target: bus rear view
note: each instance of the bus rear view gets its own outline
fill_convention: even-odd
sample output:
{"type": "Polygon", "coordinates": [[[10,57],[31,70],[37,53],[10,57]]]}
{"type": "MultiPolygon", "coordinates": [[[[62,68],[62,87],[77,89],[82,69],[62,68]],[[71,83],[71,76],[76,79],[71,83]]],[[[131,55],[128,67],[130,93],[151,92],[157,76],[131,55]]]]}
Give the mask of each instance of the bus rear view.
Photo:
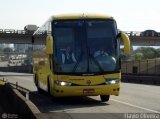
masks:
{"type": "Polygon", "coordinates": [[[42,81],[40,78],[34,79],[39,82],[36,87],[41,88],[47,91],[52,95],[56,97],[71,96],[93,96],[100,95],[102,101],[108,101],[111,94],[112,95],[119,95],[121,74],[120,69],[120,60],[119,56],[120,46],[120,39],[124,40],[124,49],[127,54],[129,51],[129,46],[130,46],[128,37],[123,33],[118,32],[115,20],[111,16],[89,15],[77,15],[73,16],[69,15],[61,16],[54,17],[50,20],[51,26],[51,31],[47,35],[46,46],[46,50],[45,52],[48,56],[48,63],[44,64],[44,66],[37,68],[39,69],[34,73],[39,76],[38,70],[45,68],[48,66],[47,70],[45,70],[44,75],[46,75],[46,79],[42,81]],[[40,83],[47,86],[44,89],[43,86],[39,85],[40,83]]]}

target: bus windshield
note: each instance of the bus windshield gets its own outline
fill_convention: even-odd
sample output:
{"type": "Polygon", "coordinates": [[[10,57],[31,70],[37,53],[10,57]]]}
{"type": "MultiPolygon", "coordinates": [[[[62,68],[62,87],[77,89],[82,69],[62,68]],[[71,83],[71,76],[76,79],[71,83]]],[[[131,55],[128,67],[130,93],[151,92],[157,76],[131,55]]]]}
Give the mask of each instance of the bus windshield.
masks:
{"type": "Polygon", "coordinates": [[[109,72],[115,72],[119,71],[119,56],[117,44],[118,43],[116,38],[118,33],[117,32],[116,24],[114,20],[112,19],[92,19],[88,19],[84,20],[61,20],[53,21],[52,23],[52,27],[53,31],[52,34],[54,38],[54,54],[53,58],[54,62],[54,71],[58,73],[71,74],[101,74],[109,72]]]}

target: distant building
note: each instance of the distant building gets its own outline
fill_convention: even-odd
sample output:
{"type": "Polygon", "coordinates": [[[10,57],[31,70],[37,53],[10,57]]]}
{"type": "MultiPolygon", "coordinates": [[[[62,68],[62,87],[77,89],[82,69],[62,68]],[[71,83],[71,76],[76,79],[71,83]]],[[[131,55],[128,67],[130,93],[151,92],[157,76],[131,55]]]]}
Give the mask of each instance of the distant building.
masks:
{"type": "Polygon", "coordinates": [[[3,49],[11,46],[9,45],[11,44],[6,44],[2,43],[4,44],[0,44],[0,48],[3,49]]]}
{"type": "Polygon", "coordinates": [[[14,44],[14,47],[15,51],[23,53],[27,52],[26,51],[26,50],[30,49],[28,48],[33,46],[30,44],[14,44]]]}

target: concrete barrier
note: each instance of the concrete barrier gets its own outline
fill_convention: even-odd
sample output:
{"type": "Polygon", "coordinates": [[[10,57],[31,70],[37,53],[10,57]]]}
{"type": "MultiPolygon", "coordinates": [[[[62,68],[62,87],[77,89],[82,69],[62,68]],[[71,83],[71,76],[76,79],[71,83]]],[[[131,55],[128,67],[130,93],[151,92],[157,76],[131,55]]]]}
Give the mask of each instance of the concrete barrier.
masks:
{"type": "Polygon", "coordinates": [[[4,67],[0,67],[0,71],[5,72],[13,72],[26,73],[32,73],[32,66],[31,65],[27,65],[25,66],[16,66],[4,67]]]}
{"type": "Polygon", "coordinates": [[[138,75],[140,76],[134,75],[122,75],[122,80],[121,78],[122,82],[128,82],[133,83],[144,84],[159,85],[160,85],[160,76],[142,76],[138,75]]]}
{"type": "Polygon", "coordinates": [[[23,119],[36,119],[36,114],[40,113],[40,112],[36,106],[29,100],[26,99],[19,91],[8,84],[6,84],[5,84],[2,89],[1,87],[0,95],[2,100],[3,98],[4,103],[3,104],[3,108],[5,108],[6,113],[11,115],[12,116],[18,116],[18,118],[23,119]]]}

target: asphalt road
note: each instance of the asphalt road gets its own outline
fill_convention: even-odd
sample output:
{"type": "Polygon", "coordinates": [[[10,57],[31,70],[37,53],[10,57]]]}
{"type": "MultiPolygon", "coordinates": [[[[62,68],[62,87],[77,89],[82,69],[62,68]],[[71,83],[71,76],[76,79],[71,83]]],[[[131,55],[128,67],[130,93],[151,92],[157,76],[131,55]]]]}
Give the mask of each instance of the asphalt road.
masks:
{"type": "Polygon", "coordinates": [[[48,93],[43,93],[39,94],[34,84],[33,83],[33,79],[31,75],[25,76],[20,75],[22,76],[5,76],[5,78],[10,82],[14,82],[12,83],[18,82],[18,84],[30,90],[31,90],[30,95],[30,99],[38,108],[42,113],[37,116],[42,117],[52,118],[57,117],[57,118],[63,116],[68,119],[72,118],[77,119],[82,119],[80,118],[86,119],[90,118],[95,119],[100,118],[98,119],[108,118],[112,119],[121,118],[126,118],[128,115],[128,113],[132,113],[132,114],[136,113],[153,114],[158,113],[159,119],[160,119],[160,86],[148,85],[139,84],[121,83],[121,92],[119,96],[111,96],[110,100],[109,101],[104,103],[100,102],[100,100],[99,96],[81,97],[74,97],[62,98],[54,99],[47,94],[48,93]]]}

